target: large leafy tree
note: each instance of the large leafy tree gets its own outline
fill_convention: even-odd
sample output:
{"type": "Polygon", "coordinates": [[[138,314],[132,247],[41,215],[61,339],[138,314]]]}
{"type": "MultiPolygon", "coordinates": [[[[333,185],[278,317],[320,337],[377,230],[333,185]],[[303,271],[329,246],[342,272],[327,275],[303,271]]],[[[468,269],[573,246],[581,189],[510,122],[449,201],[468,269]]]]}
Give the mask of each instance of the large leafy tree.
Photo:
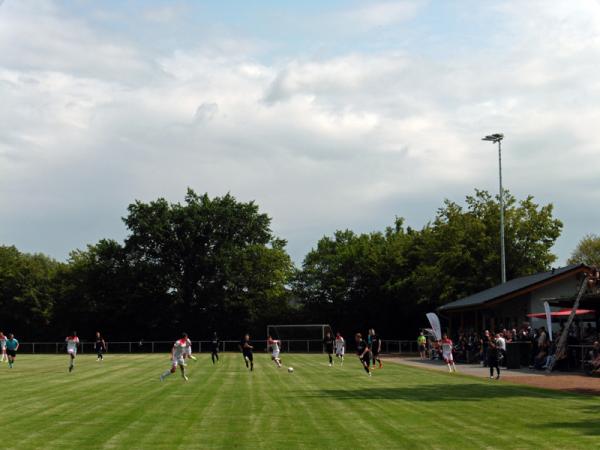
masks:
{"type": "MultiPolygon", "coordinates": [[[[487,192],[476,190],[475,195],[466,197],[465,207],[447,200],[439,210],[435,220],[424,228],[416,242],[419,264],[415,267],[413,282],[421,301],[431,302],[434,307],[490,287],[500,282],[500,239],[499,235],[500,217],[499,202],[487,192]]],[[[518,202],[510,193],[505,192],[505,241],[507,278],[510,279],[531,274],[549,269],[556,257],[551,250],[562,229],[562,223],[553,217],[553,204],[539,206],[531,196],[518,202]]]]}
{"type": "Polygon", "coordinates": [[[23,338],[28,338],[47,335],[47,329],[52,317],[54,305],[54,299],[57,293],[54,280],[57,274],[61,269],[62,264],[42,254],[30,254],[19,252],[14,246],[0,246],[0,308],[2,312],[4,332],[6,333],[11,331],[23,338]]]}
{"type": "MultiPolygon", "coordinates": [[[[386,335],[400,336],[416,330],[422,323],[422,313],[445,303],[493,286],[500,281],[499,207],[497,200],[485,191],[477,191],[467,198],[464,206],[447,200],[439,210],[435,219],[420,230],[404,229],[401,219],[384,232],[358,235],[350,231],[338,231],[331,237],[323,237],[304,260],[302,268],[296,278],[295,287],[308,315],[325,322],[339,323],[343,326],[361,329],[371,326],[379,327],[386,335]]],[[[507,273],[512,278],[546,270],[555,259],[551,249],[562,228],[561,222],[553,218],[553,205],[540,206],[530,197],[518,202],[511,194],[505,193],[507,273]]]]}
{"type": "Polygon", "coordinates": [[[295,281],[295,289],[303,304],[306,319],[328,323],[345,333],[375,327],[384,335],[397,337],[400,329],[406,329],[417,313],[425,310],[414,301],[410,291],[411,255],[409,250],[416,233],[412,230],[405,230],[401,220],[397,220],[395,226],[380,232],[358,235],[349,230],[336,232],[333,237],[324,237],[306,257],[295,281]]]}
{"type": "Polygon", "coordinates": [[[600,267],[600,236],[593,234],[586,234],[579,242],[573,251],[569,260],[570,264],[582,263],[594,267],[600,267]]]}
{"type": "Polygon", "coordinates": [[[124,247],[130,266],[143,268],[154,274],[157,290],[169,297],[172,307],[169,313],[175,327],[193,329],[203,328],[218,329],[228,328],[234,333],[241,332],[255,324],[259,312],[282,309],[287,293],[285,287],[292,269],[291,261],[285,250],[285,242],[274,237],[270,229],[270,218],[259,210],[254,202],[238,202],[231,194],[213,198],[188,190],[184,204],[176,203],[172,204],[163,199],[147,203],[138,201],[128,207],[129,213],[124,220],[130,232],[124,247]]]}

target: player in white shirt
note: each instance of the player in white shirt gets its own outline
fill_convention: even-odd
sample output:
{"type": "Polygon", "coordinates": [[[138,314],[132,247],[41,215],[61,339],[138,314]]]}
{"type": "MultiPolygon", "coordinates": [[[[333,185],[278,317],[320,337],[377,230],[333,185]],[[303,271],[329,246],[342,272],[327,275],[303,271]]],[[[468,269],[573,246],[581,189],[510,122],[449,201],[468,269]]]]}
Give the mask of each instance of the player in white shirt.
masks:
{"type": "Polygon", "coordinates": [[[335,353],[336,357],[341,359],[341,366],[343,366],[345,350],[345,341],[344,339],[339,332],[336,333],[335,344],[335,353]]]}
{"type": "Polygon", "coordinates": [[[271,350],[271,357],[272,359],[275,363],[278,368],[282,368],[282,363],[280,357],[279,358],[280,353],[280,349],[281,343],[279,340],[275,340],[270,335],[268,338],[267,345],[271,350]]]}
{"type": "Polygon", "coordinates": [[[186,357],[193,360],[193,361],[197,361],[197,359],[196,357],[192,355],[192,343],[188,336],[186,343],[187,344],[187,348],[186,357]]]}
{"type": "Polygon", "coordinates": [[[178,366],[180,367],[181,373],[184,380],[188,382],[188,378],[186,374],[186,369],[185,358],[188,353],[188,335],[185,333],[183,333],[181,338],[175,342],[173,346],[171,351],[171,355],[172,365],[170,369],[166,371],[160,376],[160,380],[162,381],[168,376],[176,372],[178,366]]]}
{"type": "Polygon", "coordinates": [[[442,356],[444,360],[448,367],[449,372],[456,372],[456,369],[453,358],[453,342],[448,338],[447,334],[444,334],[442,339],[440,343],[442,351],[442,356]]]}
{"type": "Polygon", "coordinates": [[[8,360],[7,354],[6,350],[7,350],[6,346],[7,338],[1,330],[0,333],[0,348],[2,353],[0,361],[1,362],[9,361],[8,360]]]}
{"type": "Polygon", "coordinates": [[[70,358],[69,371],[70,373],[74,368],[74,364],[79,344],[79,339],[75,330],[72,335],[65,338],[67,348],[67,352],[70,358]]]}

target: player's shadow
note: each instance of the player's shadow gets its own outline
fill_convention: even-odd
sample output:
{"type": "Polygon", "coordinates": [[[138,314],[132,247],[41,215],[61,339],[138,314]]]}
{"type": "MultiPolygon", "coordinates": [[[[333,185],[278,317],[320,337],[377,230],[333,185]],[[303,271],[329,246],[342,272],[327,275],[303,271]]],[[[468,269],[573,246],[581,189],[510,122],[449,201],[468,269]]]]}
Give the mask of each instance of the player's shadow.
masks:
{"type": "Polygon", "coordinates": [[[383,388],[379,387],[366,387],[357,390],[339,389],[325,389],[314,391],[307,395],[318,397],[325,397],[340,400],[359,400],[366,399],[389,400],[401,400],[415,402],[474,401],[515,397],[535,397],[542,396],[546,398],[561,399],[574,395],[557,391],[539,391],[534,388],[511,385],[470,383],[457,385],[447,384],[431,384],[418,386],[396,387],[383,388]]]}

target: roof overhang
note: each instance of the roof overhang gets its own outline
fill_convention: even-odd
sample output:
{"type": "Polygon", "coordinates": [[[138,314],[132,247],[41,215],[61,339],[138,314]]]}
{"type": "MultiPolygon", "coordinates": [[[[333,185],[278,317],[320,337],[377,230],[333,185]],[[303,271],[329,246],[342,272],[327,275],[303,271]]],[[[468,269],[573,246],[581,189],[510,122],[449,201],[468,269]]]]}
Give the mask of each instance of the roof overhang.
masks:
{"type": "Polygon", "coordinates": [[[545,280],[524,287],[503,295],[496,297],[475,305],[457,306],[452,308],[451,304],[440,306],[437,311],[445,313],[452,313],[474,311],[481,310],[530,293],[536,290],[563,280],[572,276],[589,271],[591,269],[584,265],[579,265],[569,270],[545,280]]]}

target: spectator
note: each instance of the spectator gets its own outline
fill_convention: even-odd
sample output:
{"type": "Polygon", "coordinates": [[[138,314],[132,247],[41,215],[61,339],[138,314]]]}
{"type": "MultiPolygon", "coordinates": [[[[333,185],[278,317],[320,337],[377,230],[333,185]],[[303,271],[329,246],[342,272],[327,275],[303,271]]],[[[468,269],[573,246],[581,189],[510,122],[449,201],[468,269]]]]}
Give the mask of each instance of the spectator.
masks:
{"type": "Polygon", "coordinates": [[[493,379],[494,368],[496,368],[497,374],[496,379],[500,379],[499,356],[500,356],[498,343],[496,339],[488,333],[487,359],[487,364],[489,368],[490,372],[490,379],[493,379]]]}
{"type": "Polygon", "coordinates": [[[535,357],[534,360],[533,368],[537,370],[543,370],[546,364],[546,359],[548,355],[548,350],[544,347],[538,348],[538,352],[535,357]]]}
{"type": "Polygon", "coordinates": [[[483,367],[487,367],[488,365],[488,354],[489,344],[491,337],[489,330],[485,330],[483,338],[480,339],[481,355],[481,360],[483,367]]]}
{"type": "Polygon", "coordinates": [[[496,342],[498,349],[498,353],[499,365],[505,365],[506,363],[506,340],[504,337],[503,333],[498,333],[496,336],[496,342]]]}
{"type": "Polygon", "coordinates": [[[592,326],[592,324],[588,322],[586,327],[584,331],[584,340],[585,340],[589,342],[594,339],[596,333],[594,332],[596,331],[592,326]]]}
{"type": "Polygon", "coordinates": [[[421,331],[417,339],[417,342],[421,360],[427,359],[426,358],[427,344],[427,340],[425,336],[424,335],[423,331],[421,331]]]}
{"type": "Polygon", "coordinates": [[[600,342],[596,341],[592,345],[592,350],[590,350],[588,354],[589,360],[584,363],[584,367],[585,371],[588,375],[596,375],[600,374],[600,342]]]}

